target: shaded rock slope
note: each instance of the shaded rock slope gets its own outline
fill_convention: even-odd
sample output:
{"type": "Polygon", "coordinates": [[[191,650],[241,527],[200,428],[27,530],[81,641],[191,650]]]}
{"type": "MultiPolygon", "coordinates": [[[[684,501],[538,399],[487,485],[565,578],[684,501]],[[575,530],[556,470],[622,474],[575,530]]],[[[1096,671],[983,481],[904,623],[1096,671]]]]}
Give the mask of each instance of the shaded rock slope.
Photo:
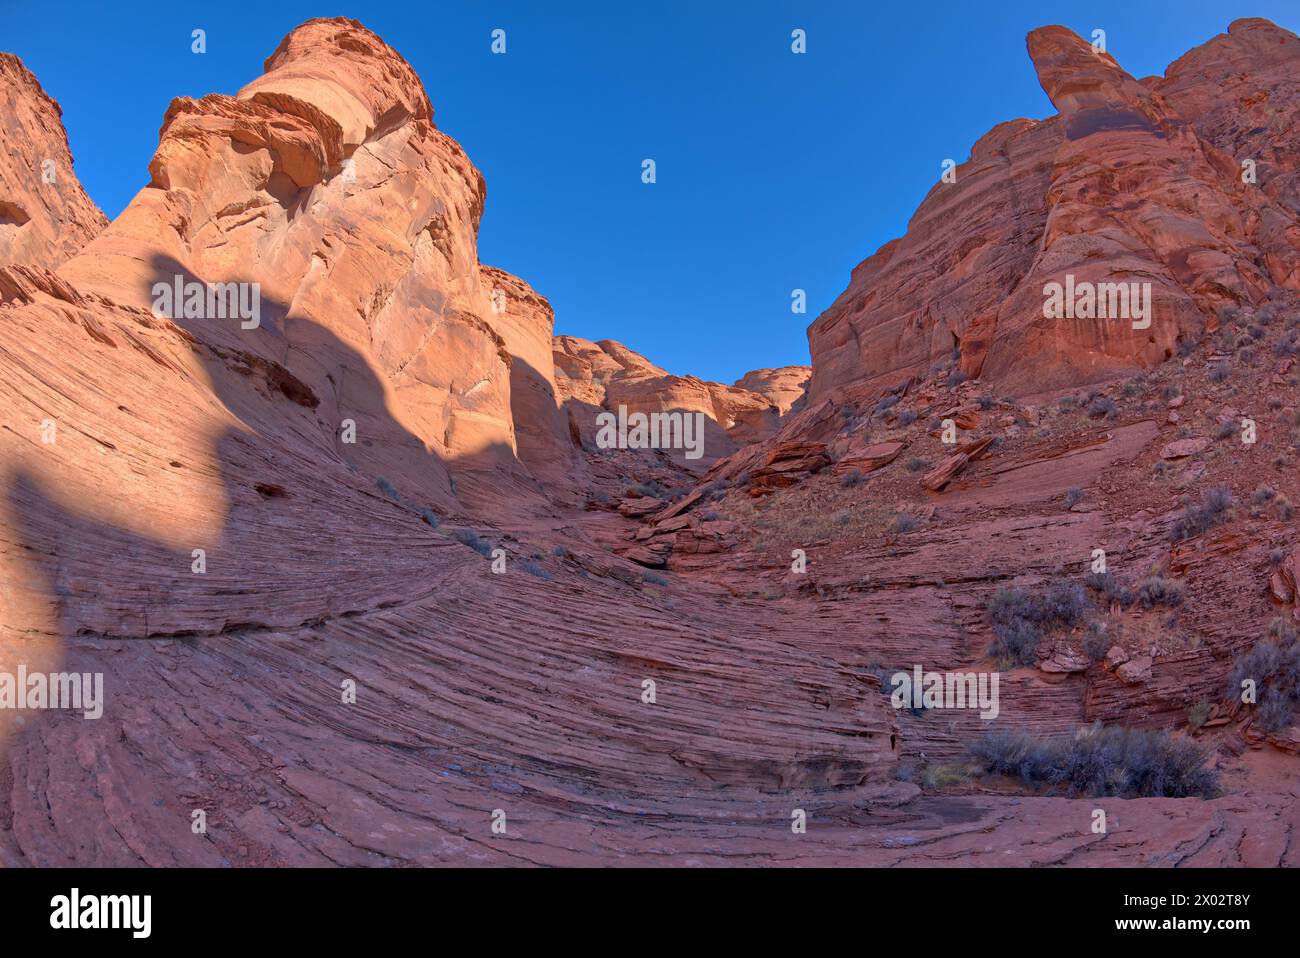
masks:
{"type": "Polygon", "coordinates": [[[907,236],[857,270],[850,291],[812,326],[813,369],[759,369],[729,386],[669,374],[620,344],[554,336],[552,307],[525,281],[477,260],[486,186],[462,148],[435,126],[429,96],[402,57],[355,21],[332,18],[294,29],[239,94],[172,101],[144,189],[106,229],[72,180],[56,204],[29,175],[46,143],[65,143],[55,108],[16,61],[2,61],[6,110],[41,129],[5,151],[0,181],[38,229],[0,260],[0,668],[104,674],[104,715],[0,709],[0,863],[7,865],[395,865],[418,864],[1296,865],[1300,732],[1226,698],[1232,665],[1262,641],[1284,642],[1297,619],[1296,457],[1300,455],[1293,145],[1295,38],[1262,21],[1241,21],[1152,80],[1136,81],[1058,27],[1034,31],[1029,48],[1061,116],[999,126],[924,204],[907,236]],[[1067,739],[1092,723],[1161,729],[1202,747],[1222,786],[1214,798],[1080,797],[979,769],[970,751],[990,725],[973,711],[895,710],[885,692],[892,670],[996,671],[1003,691],[996,727],[1067,739]],[[1158,285],[1156,323],[1141,336],[1082,325],[1043,329],[1017,301],[1065,267],[1090,276],[1134,273],[1158,285]],[[622,404],[639,411],[699,411],[708,419],[707,461],[596,446],[593,416],[622,404]],[[1075,586],[1073,618],[1045,624],[1012,658],[999,645],[988,603],[1002,589],[1031,597],[1075,586]],[[158,309],[157,284],[259,284],[259,322],[158,309]],[[1229,185],[1243,150],[1259,158],[1254,191],[1229,185]],[[1098,805],[1108,810],[1108,832],[1091,830],[1098,805]]]}

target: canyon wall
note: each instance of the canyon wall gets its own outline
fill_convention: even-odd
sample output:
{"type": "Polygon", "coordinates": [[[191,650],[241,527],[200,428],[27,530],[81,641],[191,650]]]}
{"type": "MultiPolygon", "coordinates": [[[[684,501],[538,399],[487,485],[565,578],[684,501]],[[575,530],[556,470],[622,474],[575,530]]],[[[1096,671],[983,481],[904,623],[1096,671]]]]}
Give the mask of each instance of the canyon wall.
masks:
{"type": "Polygon", "coordinates": [[[47,95],[31,72],[12,54],[0,53],[0,110],[5,126],[3,147],[0,151],[0,262],[55,267],[76,252],[103,229],[108,220],[87,195],[73,172],[73,160],[58,104],[47,95]]]}
{"type": "Polygon", "coordinates": [[[1261,303],[1274,285],[1296,290],[1300,237],[1295,200],[1296,154],[1292,129],[1300,46],[1295,36],[1265,20],[1238,20],[1223,34],[1172,64],[1164,78],[1139,81],[1064,27],[1043,27],[1030,33],[1027,46],[1042,85],[1060,113],[1045,120],[1012,119],[980,138],[951,181],[936,184],[914,214],[906,233],[855,268],[849,287],[809,328],[813,399],[854,382],[890,385],[948,362],[1010,394],[1026,394],[1109,379],[1155,366],[1216,325],[1219,307],[1261,303]],[[1153,312],[1146,328],[1123,319],[1044,318],[1046,284],[1149,282],[1153,312]],[[1245,160],[1254,161],[1256,182],[1242,181],[1245,160]]]}

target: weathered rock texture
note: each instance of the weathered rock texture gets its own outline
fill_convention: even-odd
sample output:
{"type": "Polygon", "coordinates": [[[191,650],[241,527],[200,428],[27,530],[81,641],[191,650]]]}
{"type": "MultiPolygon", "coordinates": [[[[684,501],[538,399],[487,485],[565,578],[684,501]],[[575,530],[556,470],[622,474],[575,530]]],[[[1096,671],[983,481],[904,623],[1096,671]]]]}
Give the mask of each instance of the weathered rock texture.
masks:
{"type": "Polygon", "coordinates": [[[1297,216],[1294,114],[1299,98],[1300,40],[1265,20],[1245,20],[1171,65],[1163,79],[1135,81],[1114,60],[1062,27],[1044,27],[1029,34],[1028,47],[1042,85],[1060,113],[1043,121],[1020,119],[1000,124],[978,141],[952,183],[937,183],[910,221],[907,233],[855,268],[849,287],[810,327],[814,400],[849,383],[898,381],[954,356],[962,371],[1016,395],[1099,381],[1155,366],[1214,323],[1218,306],[1262,303],[1273,286],[1300,289],[1300,220],[1297,216]],[[1078,283],[1150,282],[1153,309],[1149,328],[1136,329],[1128,319],[1047,319],[1043,314],[1045,284],[1065,282],[1068,274],[1078,283]],[[1245,160],[1255,160],[1258,183],[1242,182],[1245,160]]]}
{"type": "Polygon", "coordinates": [[[106,227],[107,219],[86,194],[73,171],[73,162],[59,107],[15,55],[0,52],[0,114],[4,119],[4,137],[0,144],[0,264],[58,266],[106,227]]]}
{"type": "MultiPolygon", "coordinates": [[[[63,265],[56,243],[0,271],[0,668],[104,673],[104,716],[0,709],[0,865],[804,864],[911,865],[1298,865],[1297,728],[1262,729],[1253,710],[1219,702],[1232,661],[1297,611],[1294,448],[1298,384],[1290,355],[1297,309],[1283,247],[1263,238],[1292,193],[1277,182],[1291,157],[1279,149],[1256,218],[1233,220],[1247,200],[1207,198],[1206,250],[1231,238],[1229,259],[1125,247],[1137,235],[1183,237],[1187,180],[1117,179],[1135,206],[1086,217],[1088,152],[1040,170],[1046,202],[1004,223],[983,208],[992,262],[1030,271],[1043,257],[1017,242],[1087,219],[1104,262],[1135,262],[1192,302],[1242,291],[1240,324],[1262,330],[1258,360],[1225,383],[1209,342],[1131,386],[1055,405],[1025,405],[941,374],[861,378],[800,406],[798,370],[758,370],[731,387],[670,375],[620,345],[553,337],[551,308],[525,281],[477,262],[476,238],[485,185],[458,145],[433,127],[431,106],[411,68],[376,36],[349,20],[313,20],[293,32],[239,95],[176,100],[168,110],[148,185],[111,227],[63,265]],[[971,710],[916,715],[890,707],[881,679],[893,668],[995,670],[986,602],[998,590],[1083,581],[1099,544],[1121,589],[1088,600],[1108,649],[1092,658],[1084,625],[1042,635],[1034,664],[1002,672],[1000,727],[1065,738],[1090,721],[1173,729],[1204,742],[1226,788],[1222,798],[1112,800],[1106,836],[1090,831],[1097,799],[1032,793],[995,777],[961,784],[971,746],[990,726],[971,710]],[[662,456],[618,456],[583,447],[590,413],[615,406],[703,411],[721,450],[755,438],[696,477],[662,456]],[[154,285],[177,279],[260,283],[261,322],[156,312],[154,285]],[[1178,604],[1149,609],[1123,595],[1153,571],[1181,583],[1178,604]],[[1188,521],[1189,500],[1213,482],[1234,498],[1208,521],[1188,521]],[[1205,440],[1248,411],[1258,422],[1256,445],[1205,440]],[[1251,278],[1269,278],[1268,305],[1253,306],[1251,278]],[[807,811],[807,834],[791,834],[791,809],[807,811]],[[192,809],[207,811],[207,834],[190,831],[192,809]],[[494,809],[508,813],[507,834],[491,831],[494,809]],[[1215,699],[1198,727],[1188,711],[1215,699]]],[[[1063,117],[1002,131],[1012,153],[980,145],[993,194],[1003,165],[1031,171],[1034,136],[1062,157],[1094,139],[1103,159],[1161,131],[1169,169],[1194,180],[1206,173],[1187,143],[1259,139],[1258,118],[1239,128],[1201,84],[1134,83],[1054,29],[1030,40],[1063,117]],[[1199,132],[1171,120],[1173,101],[1199,132]]],[[[1185,62],[1234,90],[1257,74],[1284,91],[1287,37],[1252,21],[1185,62]]],[[[920,302],[928,285],[969,297],[956,266],[912,277],[905,293],[920,302]]],[[[998,319],[985,350],[960,349],[995,369],[1001,339],[1032,328],[998,319]]]]}
{"type": "Polygon", "coordinates": [[[757,393],[776,405],[782,415],[800,410],[804,405],[811,376],[811,366],[787,366],[776,368],[750,371],[732,385],[757,393]]]}
{"type": "Polygon", "coordinates": [[[593,342],[576,337],[561,336],[554,339],[554,357],[560,395],[584,443],[594,443],[597,414],[625,406],[629,413],[675,412],[702,413],[705,417],[704,457],[699,461],[706,465],[735,451],[738,447],[773,434],[784,411],[778,400],[791,392],[788,379],[768,387],[774,395],[736,385],[732,386],[669,374],[639,354],[612,340],[593,342]]]}

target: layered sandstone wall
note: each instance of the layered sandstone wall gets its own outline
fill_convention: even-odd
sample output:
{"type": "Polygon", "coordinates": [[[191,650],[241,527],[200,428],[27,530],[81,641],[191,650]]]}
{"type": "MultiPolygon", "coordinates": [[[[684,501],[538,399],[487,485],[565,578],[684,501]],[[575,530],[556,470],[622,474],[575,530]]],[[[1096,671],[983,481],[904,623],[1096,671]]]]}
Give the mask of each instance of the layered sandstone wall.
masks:
{"type": "Polygon", "coordinates": [[[1060,113],[1043,121],[1015,120],[1000,125],[976,143],[953,182],[936,184],[900,237],[855,268],[849,287],[809,328],[814,400],[853,382],[891,384],[949,361],[1009,393],[1021,394],[1109,379],[1159,364],[1215,323],[1218,307],[1261,303],[1273,287],[1299,289],[1300,225],[1296,217],[1294,135],[1286,118],[1293,114],[1300,52],[1295,36],[1265,21],[1247,20],[1174,63],[1165,79],[1137,82],[1113,60],[1061,26],[1032,31],[1027,44],[1041,83],[1060,113]],[[1071,276],[1076,283],[1149,282],[1153,304],[1149,327],[1122,319],[1044,318],[1045,287],[1071,276]],[[1256,159],[1259,183],[1242,182],[1244,159],[1256,159]]]}
{"type": "Polygon", "coordinates": [[[86,244],[106,226],[108,220],[86,194],[73,170],[73,160],[58,104],[46,94],[34,75],[12,54],[0,53],[0,114],[4,119],[4,134],[0,144],[0,264],[57,266],[86,244]]]}
{"type": "Polygon", "coordinates": [[[674,376],[623,345],[610,340],[595,342],[568,335],[554,338],[554,355],[560,396],[585,443],[593,440],[596,430],[596,418],[602,411],[617,411],[621,405],[631,413],[679,412],[700,413],[705,417],[705,454],[700,462],[709,463],[735,452],[738,448],[773,434],[778,427],[782,411],[773,399],[750,389],[701,380],[693,376],[674,376]]]}

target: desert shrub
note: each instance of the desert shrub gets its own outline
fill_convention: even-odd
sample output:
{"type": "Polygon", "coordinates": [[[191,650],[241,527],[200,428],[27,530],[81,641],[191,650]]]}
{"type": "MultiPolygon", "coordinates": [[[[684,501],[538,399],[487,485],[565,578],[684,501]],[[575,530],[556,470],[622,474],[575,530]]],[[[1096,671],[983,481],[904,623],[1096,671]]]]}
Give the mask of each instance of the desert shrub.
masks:
{"type": "Polygon", "coordinates": [[[1258,506],[1264,505],[1272,501],[1276,497],[1276,492],[1273,488],[1266,485],[1261,485],[1252,493],[1251,500],[1252,504],[1258,506]]]}
{"type": "Polygon", "coordinates": [[[1291,725],[1300,704],[1300,645],[1293,630],[1284,626],[1275,630],[1275,637],[1261,641],[1234,662],[1227,693],[1230,701],[1239,701],[1243,691],[1242,683],[1249,679],[1255,682],[1257,712],[1256,720],[1265,731],[1275,731],[1291,725]]]}
{"type": "Polygon", "coordinates": [[[421,508],[420,513],[423,520],[432,528],[437,529],[440,525],[440,518],[428,508],[421,508]]]}
{"type": "Polygon", "coordinates": [[[981,410],[986,411],[990,409],[994,406],[994,401],[993,397],[986,395],[981,395],[975,399],[977,407],[981,410]]]}
{"type": "Polygon", "coordinates": [[[894,772],[894,778],[899,781],[903,782],[912,783],[918,778],[921,773],[920,767],[918,763],[909,761],[900,761],[896,766],[894,772]]]}
{"type": "Polygon", "coordinates": [[[1236,425],[1231,421],[1225,421],[1220,424],[1216,434],[1216,439],[1220,441],[1234,436],[1237,430],[1236,425]]]}
{"type": "Polygon", "coordinates": [[[1212,706],[1208,699],[1202,698],[1187,708],[1186,713],[1189,725],[1193,728],[1198,729],[1202,727],[1208,719],[1212,706]]]}
{"type": "Polygon", "coordinates": [[[387,496],[395,502],[400,502],[401,498],[399,492],[391,482],[384,477],[379,477],[376,481],[376,486],[387,496]]]}
{"type": "Polygon", "coordinates": [[[482,540],[474,529],[461,528],[453,531],[452,536],[457,541],[473,549],[486,557],[491,555],[491,546],[482,540]]]}
{"type": "Polygon", "coordinates": [[[668,490],[656,481],[652,480],[648,482],[640,482],[632,484],[629,488],[640,496],[644,497],[669,498],[668,490]]]}
{"type": "Polygon", "coordinates": [[[1297,633],[1296,630],[1288,619],[1281,617],[1276,617],[1271,622],[1267,633],[1270,638],[1283,643],[1292,642],[1296,640],[1297,633]]]}
{"type": "Polygon", "coordinates": [[[945,383],[948,387],[952,388],[957,386],[964,382],[969,378],[966,373],[959,369],[953,369],[946,378],[945,383]]]}
{"type": "Polygon", "coordinates": [[[717,501],[725,497],[727,487],[727,483],[722,480],[713,480],[700,487],[701,500],[706,502],[717,501]]]}
{"type": "Polygon", "coordinates": [[[1114,400],[1104,395],[1094,395],[1089,400],[1086,407],[1086,411],[1090,418],[1112,418],[1118,414],[1118,406],[1114,400]]]}
{"type": "Polygon", "coordinates": [[[1071,627],[1081,623],[1092,609],[1082,586],[1076,583],[1056,583],[1039,595],[1032,595],[1020,589],[1002,589],[992,596],[987,606],[995,636],[994,651],[1001,661],[1018,665],[1029,665],[1036,661],[1036,648],[1046,631],[1057,626],[1071,627]]]}
{"type": "Polygon", "coordinates": [[[969,774],[965,767],[959,764],[947,763],[927,765],[921,775],[921,784],[928,788],[939,788],[964,784],[969,780],[969,774]]]}
{"type": "Polygon", "coordinates": [[[898,513],[892,521],[890,527],[893,532],[899,534],[904,534],[912,532],[920,528],[922,523],[919,518],[907,513],[898,513]]]}
{"type": "Polygon", "coordinates": [[[905,464],[905,468],[911,472],[919,472],[929,467],[930,461],[917,457],[911,457],[905,464]]]}
{"type": "Polygon", "coordinates": [[[891,409],[900,401],[900,397],[895,395],[886,395],[877,404],[874,411],[875,415],[879,416],[891,409]]]}
{"type": "Polygon", "coordinates": [[[1070,412],[1077,408],[1078,404],[1077,398],[1073,396],[1064,396],[1059,399],[1057,406],[1058,410],[1063,413],[1070,412]]]}
{"type": "Polygon", "coordinates": [[[1173,738],[1167,732],[1096,725],[1073,738],[1046,739],[1028,733],[1002,730],[987,733],[972,746],[973,754],[989,772],[1017,776],[1027,785],[1039,786],[1077,796],[1212,798],[1220,794],[1216,771],[1205,766],[1209,752],[1198,744],[1173,738]]]}
{"type": "Polygon", "coordinates": [[[542,566],[538,563],[530,559],[523,559],[515,562],[515,568],[541,579],[549,581],[552,577],[550,573],[542,566]]]}
{"type": "Polygon", "coordinates": [[[1276,516],[1279,520],[1288,521],[1294,516],[1294,509],[1291,502],[1286,496],[1279,494],[1273,502],[1273,509],[1276,516]]]}
{"type": "Polygon", "coordinates": [[[1089,661],[1096,662],[1104,659],[1113,643],[1104,623],[1099,621],[1095,621],[1090,624],[1083,642],[1083,650],[1089,661]]]}
{"type": "Polygon", "coordinates": [[[1158,605],[1164,605],[1171,608],[1181,605],[1183,601],[1183,588],[1182,583],[1155,574],[1142,580],[1137,584],[1136,593],[1137,599],[1144,609],[1151,609],[1158,605]]]}
{"type": "Polygon", "coordinates": [[[860,469],[854,468],[843,476],[841,480],[841,486],[850,488],[861,484],[864,478],[860,469]]]}
{"type": "Polygon", "coordinates": [[[915,422],[919,416],[915,410],[907,409],[900,412],[897,417],[897,423],[902,426],[908,426],[915,422]]]}
{"type": "Polygon", "coordinates": [[[1185,507],[1183,514],[1175,519],[1171,526],[1169,534],[1171,541],[1178,542],[1203,533],[1226,520],[1233,501],[1231,491],[1226,487],[1211,487],[1203,492],[1200,501],[1189,504],[1185,507]]]}
{"type": "Polygon", "coordinates": [[[1084,493],[1082,489],[1078,487],[1071,487],[1067,492],[1064,499],[1064,507],[1067,511],[1084,499],[1084,493]]]}
{"type": "Polygon", "coordinates": [[[648,570],[645,570],[642,575],[643,582],[663,587],[667,587],[669,583],[668,579],[662,575],[648,570]]]}
{"type": "Polygon", "coordinates": [[[1090,573],[1084,577],[1084,585],[1091,590],[1102,593],[1108,605],[1113,602],[1117,602],[1126,608],[1138,600],[1133,590],[1123,584],[1111,572],[1099,573],[1090,573]]]}
{"type": "Polygon", "coordinates": [[[1231,368],[1229,363],[1225,360],[1216,363],[1211,367],[1208,373],[1208,377],[1211,382],[1216,383],[1226,382],[1231,377],[1231,368]]]}
{"type": "Polygon", "coordinates": [[[569,551],[567,547],[561,544],[562,545],[556,545],[551,551],[552,556],[563,558],[567,558],[569,554],[569,551]]]}

